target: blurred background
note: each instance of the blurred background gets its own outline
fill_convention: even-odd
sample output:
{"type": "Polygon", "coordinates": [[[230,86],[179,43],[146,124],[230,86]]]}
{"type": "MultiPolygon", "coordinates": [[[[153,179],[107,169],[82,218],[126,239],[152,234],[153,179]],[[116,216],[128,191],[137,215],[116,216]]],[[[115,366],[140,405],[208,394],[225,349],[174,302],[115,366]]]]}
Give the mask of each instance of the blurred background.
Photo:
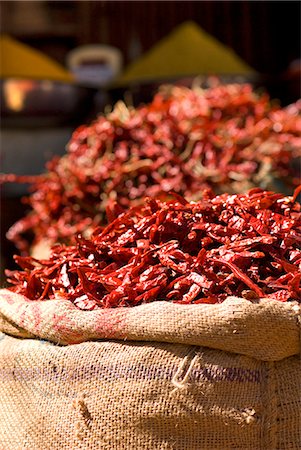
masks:
{"type": "Polygon", "coordinates": [[[149,49],[159,40],[168,34],[179,24],[187,20],[193,20],[205,30],[230,47],[258,72],[268,74],[279,74],[285,71],[291,62],[300,57],[300,2],[295,1],[134,1],[113,1],[1,1],[1,30],[44,52],[63,64],[66,64],[66,54],[77,46],[88,44],[105,44],[114,46],[121,50],[125,65],[149,49]]]}
{"type": "MultiPolygon", "coordinates": [[[[197,74],[206,77],[214,72],[228,80],[250,81],[257,87],[266,89],[272,97],[286,105],[300,98],[300,1],[5,1],[1,0],[1,172],[34,175],[43,172],[45,163],[54,155],[62,155],[73,130],[80,124],[90,122],[97,114],[106,110],[107,105],[122,99],[135,104],[149,100],[159,84],[166,81],[189,83],[197,74]]],[[[26,184],[8,184],[1,188],[1,255],[14,253],[13,245],[4,238],[9,226],[24,214],[27,206],[19,201],[26,192],[26,184]]]]}

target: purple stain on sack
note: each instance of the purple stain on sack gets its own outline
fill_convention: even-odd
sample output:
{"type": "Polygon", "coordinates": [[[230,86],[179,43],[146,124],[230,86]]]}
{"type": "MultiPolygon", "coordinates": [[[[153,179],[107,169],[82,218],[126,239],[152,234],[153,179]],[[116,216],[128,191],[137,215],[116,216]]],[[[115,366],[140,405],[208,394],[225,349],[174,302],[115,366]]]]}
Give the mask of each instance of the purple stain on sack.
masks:
{"type": "MultiPolygon", "coordinates": [[[[76,371],[70,370],[66,368],[60,369],[49,361],[49,365],[41,369],[37,367],[26,368],[26,367],[16,367],[12,370],[8,368],[1,370],[1,376],[4,378],[12,376],[19,378],[19,381],[30,382],[33,387],[39,383],[39,377],[42,383],[43,377],[51,379],[51,383],[55,382],[57,387],[61,390],[66,390],[66,382],[70,383],[76,379],[84,379],[89,375],[99,379],[113,379],[150,380],[169,380],[171,381],[178,369],[177,366],[167,368],[165,367],[154,367],[150,368],[142,365],[134,366],[124,365],[120,364],[112,366],[107,365],[78,367],[76,371]]],[[[226,381],[242,383],[248,382],[257,384],[261,382],[261,375],[259,370],[254,370],[235,367],[224,368],[224,367],[213,366],[199,369],[193,368],[190,373],[190,382],[195,383],[199,383],[202,381],[221,382],[226,381]]]]}

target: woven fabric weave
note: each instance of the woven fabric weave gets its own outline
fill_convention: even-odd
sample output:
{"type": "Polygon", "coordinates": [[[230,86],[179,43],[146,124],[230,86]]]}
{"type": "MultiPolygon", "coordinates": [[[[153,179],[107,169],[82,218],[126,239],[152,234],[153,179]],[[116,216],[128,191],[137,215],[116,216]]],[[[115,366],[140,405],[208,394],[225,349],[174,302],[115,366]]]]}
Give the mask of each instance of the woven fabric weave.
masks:
{"type": "Polygon", "coordinates": [[[130,308],[101,309],[90,311],[79,310],[68,300],[33,301],[3,288],[0,292],[0,331],[20,337],[36,337],[48,340],[61,345],[74,344],[90,340],[107,339],[122,339],[138,341],[149,341],[179,343],[203,346],[238,353],[268,361],[275,361],[300,353],[300,328],[298,321],[300,306],[295,302],[283,303],[275,300],[265,299],[256,304],[242,298],[230,297],[220,304],[182,305],[164,301],[150,303],[130,308]]]}
{"type": "Polygon", "coordinates": [[[178,305],[166,302],[158,302],[133,308],[119,308],[112,310],[80,311],[67,301],[57,300],[35,302],[3,289],[0,294],[0,339],[0,449],[15,450],[65,449],[158,450],[301,449],[301,412],[300,389],[301,385],[300,336],[300,309],[297,304],[263,300],[256,304],[233,297],[218,305],[178,305]]]}

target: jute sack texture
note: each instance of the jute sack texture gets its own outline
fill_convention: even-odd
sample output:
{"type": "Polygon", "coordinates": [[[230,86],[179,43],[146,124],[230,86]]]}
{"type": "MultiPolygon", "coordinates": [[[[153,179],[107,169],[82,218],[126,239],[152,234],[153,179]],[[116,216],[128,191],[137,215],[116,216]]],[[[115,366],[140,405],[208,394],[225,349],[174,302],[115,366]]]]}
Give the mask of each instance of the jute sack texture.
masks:
{"type": "Polygon", "coordinates": [[[284,303],[264,299],[256,303],[233,297],[218,305],[180,305],[162,301],[136,307],[91,311],[81,311],[65,300],[32,301],[6,290],[0,290],[0,299],[0,444],[0,450],[116,449],[141,450],[161,449],[176,450],[230,449],[247,450],[301,449],[300,307],[295,303],[284,303]]]}

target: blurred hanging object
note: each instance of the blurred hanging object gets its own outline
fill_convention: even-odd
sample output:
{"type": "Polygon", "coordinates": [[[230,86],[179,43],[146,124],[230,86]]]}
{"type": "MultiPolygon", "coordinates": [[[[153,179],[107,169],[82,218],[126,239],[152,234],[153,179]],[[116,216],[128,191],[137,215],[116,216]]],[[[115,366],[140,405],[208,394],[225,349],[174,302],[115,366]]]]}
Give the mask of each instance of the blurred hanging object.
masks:
{"type": "Polygon", "coordinates": [[[230,74],[251,76],[257,73],[246,63],[230,48],[220,42],[215,38],[207,33],[194,22],[189,21],[183,23],[155,45],[139,59],[130,64],[122,75],[117,81],[118,86],[126,85],[132,82],[141,81],[150,81],[158,79],[170,79],[185,76],[191,76],[205,74],[230,75],[230,74]]]}
{"type": "Polygon", "coordinates": [[[0,36],[0,76],[2,79],[13,78],[18,78],[40,80],[50,80],[70,83],[73,82],[74,78],[71,73],[58,63],[43,53],[6,35],[0,36]]]}
{"type": "Polygon", "coordinates": [[[120,74],[122,66],[122,53],[116,48],[111,46],[105,45],[91,44],[93,45],[87,45],[76,48],[70,52],[67,57],[67,65],[69,69],[73,74],[78,83],[95,87],[103,87],[110,83],[120,74]]]}

